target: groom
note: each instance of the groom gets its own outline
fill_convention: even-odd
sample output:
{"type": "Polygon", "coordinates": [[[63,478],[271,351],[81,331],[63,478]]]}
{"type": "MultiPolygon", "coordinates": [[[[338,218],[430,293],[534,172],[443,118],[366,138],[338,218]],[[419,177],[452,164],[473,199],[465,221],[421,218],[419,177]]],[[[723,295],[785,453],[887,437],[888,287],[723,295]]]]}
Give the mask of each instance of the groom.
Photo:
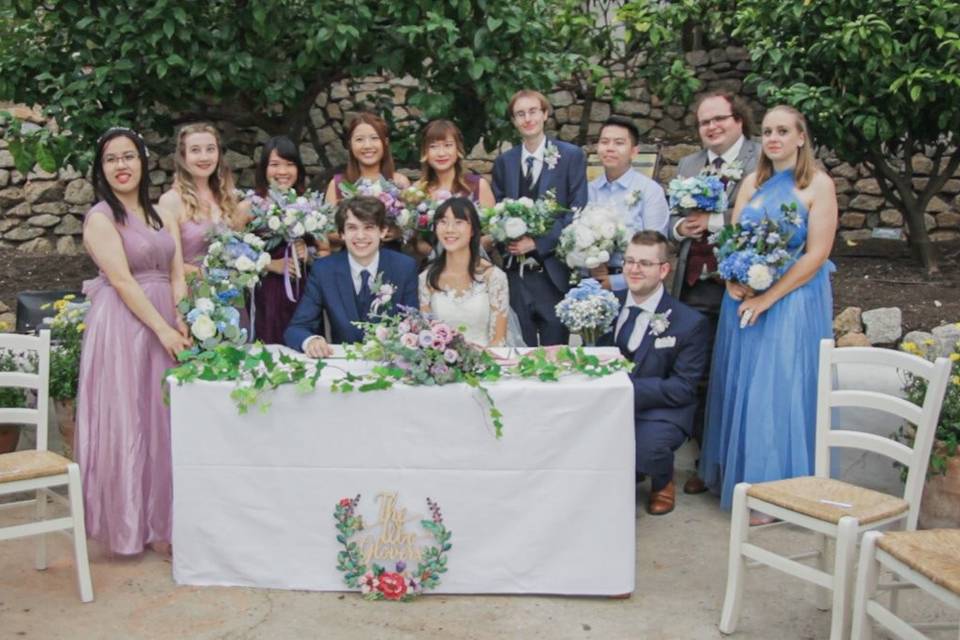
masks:
{"type": "Polygon", "coordinates": [[[697,387],[707,362],[708,322],[701,314],[674,298],[665,291],[663,283],[670,271],[667,239],[655,230],[637,231],[624,253],[623,271],[628,291],[615,292],[623,304],[613,332],[605,337],[608,344],[611,340],[635,364],[630,376],[634,389],[634,412],[636,447],[636,472],[651,476],[651,490],[647,510],[651,515],[664,515],[674,510],[675,488],[673,480],[674,453],[690,435],[697,404],[697,387]]]}
{"type": "Polygon", "coordinates": [[[386,227],[386,214],[384,204],[374,197],[358,196],[341,202],[336,211],[336,225],[346,249],[315,262],[310,270],[304,294],[284,334],[285,344],[314,358],[329,357],[333,352],[325,338],[320,335],[323,310],[327,312],[333,343],[353,343],[363,341],[363,332],[352,323],[370,321],[370,308],[377,294],[378,285],[391,285],[394,290],[388,309],[394,309],[399,305],[417,308],[417,269],[414,259],[396,252],[380,249],[381,236],[386,227]]]}
{"type": "MultiPolygon", "coordinates": [[[[514,94],[508,106],[508,115],[522,138],[522,144],[514,147],[499,156],[494,163],[492,188],[496,199],[527,197],[536,200],[552,191],[561,207],[568,210],[585,206],[588,198],[585,155],[578,146],[546,137],[544,129],[551,107],[545,96],[534,90],[521,90],[514,94]]],[[[524,236],[501,247],[506,254],[505,267],[508,277],[511,306],[518,316],[524,341],[528,346],[566,344],[570,335],[553,310],[569,287],[569,272],[565,264],[554,255],[561,231],[573,217],[568,213],[558,217],[553,226],[546,234],[537,238],[524,236]]]]}

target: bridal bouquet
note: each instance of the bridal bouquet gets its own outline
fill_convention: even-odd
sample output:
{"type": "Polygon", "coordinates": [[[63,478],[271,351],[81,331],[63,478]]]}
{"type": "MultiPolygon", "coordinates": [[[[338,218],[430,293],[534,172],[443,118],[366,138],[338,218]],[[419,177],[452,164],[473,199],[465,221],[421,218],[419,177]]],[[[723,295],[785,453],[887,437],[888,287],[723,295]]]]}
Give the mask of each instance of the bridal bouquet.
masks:
{"type": "Polygon", "coordinates": [[[247,330],[240,327],[240,313],[238,308],[238,302],[242,305],[242,291],[228,278],[221,280],[198,277],[194,273],[188,276],[188,295],[179,302],[177,306],[179,312],[183,315],[192,335],[197,341],[196,347],[188,351],[188,355],[194,355],[200,351],[210,350],[222,343],[241,345],[245,343],[247,338],[247,330]]]}
{"type": "Polygon", "coordinates": [[[339,187],[346,197],[351,197],[359,195],[374,197],[380,200],[386,208],[387,222],[391,224],[399,224],[398,219],[404,209],[404,202],[401,198],[401,191],[395,184],[381,177],[379,180],[374,181],[363,178],[354,183],[342,182],[339,187]]]}
{"type": "Polygon", "coordinates": [[[597,280],[589,278],[583,280],[574,288],[568,291],[564,298],[555,307],[556,314],[570,332],[580,334],[586,345],[594,345],[599,337],[608,331],[618,314],[620,305],[615,295],[601,286],[597,280]]]}
{"type": "Polygon", "coordinates": [[[208,236],[210,242],[207,253],[203,261],[203,266],[208,278],[218,281],[228,281],[236,285],[239,289],[252,288],[257,284],[271,259],[270,254],[265,251],[265,240],[252,233],[240,234],[224,227],[215,227],[208,236]]]}
{"type": "Polygon", "coordinates": [[[309,191],[300,196],[293,190],[271,189],[266,197],[261,197],[254,192],[247,193],[247,197],[251,202],[254,219],[250,224],[250,229],[264,237],[266,250],[271,250],[284,242],[291,242],[301,238],[307,234],[324,234],[334,230],[333,206],[324,204],[320,194],[309,191]]]}
{"type": "Polygon", "coordinates": [[[766,290],[788,269],[796,257],[787,250],[787,244],[801,222],[795,202],[781,205],[782,217],[778,222],[765,215],[758,221],[746,220],[740,223],[728,225],[710,238],[710,243],[716,245],[714,250],[718,263],[718,275],[724,279],[744,284],[756,291],[766,290]]]}
{"type": "Polygon", "coordinates": [[[571,223],[564,228],[560,236],[557,252],[571,268],[595,268],[609,261],[613,253],[623,251],[629,241],[629,232],[618,211],[600,204],[591,203],[576,213],[571,223]]]}
{"type": "Polygon", "coordinates": [[[667,190],[669,206],[674,213],[685,214],[695,211],[703,211],[711,213],[723,213],[727,208],[726,180],[718,174],[705,170],[696,176],[685,178],[677,177],[671,180],[667,190]]]}
{"type": "Polygon", "coordinates": [[[493,207],[484,208],[480,213],[480,217],[484,234],[489,234],[498,242],[513,241],[525,235],[533,237],[541,236],[550,229],[560,208],[552,194],[548,193],[546,197],[535,201],[525,197],[517,199],[504,199],[493,207]]]}

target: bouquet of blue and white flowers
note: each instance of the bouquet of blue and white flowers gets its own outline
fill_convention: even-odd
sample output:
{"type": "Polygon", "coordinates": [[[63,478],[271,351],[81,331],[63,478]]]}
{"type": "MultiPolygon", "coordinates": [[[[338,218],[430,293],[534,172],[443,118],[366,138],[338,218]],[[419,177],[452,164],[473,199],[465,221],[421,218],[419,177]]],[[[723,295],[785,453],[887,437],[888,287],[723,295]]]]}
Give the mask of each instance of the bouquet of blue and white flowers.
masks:
{"type": "Polygon", "coordinates": [[[203,261],[203,268],[209,278],[218,281],[228,280],[241,288],[253,288],[259,281],[271,260],[270,254],[265,251],[265,240],[252,233],[240,234],[227,228],[215,227],[208,236],[210,243],[203,261]]]}
{"type": "Polygon", "coordinates": [[[609,330],[618,314],[620,305],[618,300],[613,293],[603,288],[597,280],[589,278],[583,280],[574,288],[568,291],[563,300],[558,303],[555,308],[557,315],[570,332],[580,334],[585,345],[593,345],[599,337],[609,330]]]}
{"type": "Polygon", "coordinates": [[[591,269],[607,263],[613,253],[622,252],[629,241],[629,232],[618,211],[598,203],[591,203],[576,213],[571,223],[563,229],[559,241],[557,252],[572,269],[581,268],[591,269]]]}
{"type": "Polygon", "coordinates": [[[756,291],[767,290],[792,264],[797,256],[786,249],[788,244],[801,222],[795,203],[781,205],[782,217],[778,222],[765,215],[758,221],[749,220],[727,226],[710,238],[710,243],[716,245],[714,250],[718,263],[718,275],[725,280],[741,283],[756,291]]]}
{"type": "Polygon", "coordinates": [[[322,195],[309,191],[299,195],[292,189],[286,191],[278,189],[271,189],[265,198],[251,192],[247,194],[254,218],[249,228],[265,239],[265,248],[269,251],[284,242],[291,242],[301,238],[307,234],[325,234],[334,230],[333,205],[323,204],[322,195]]]}
{"type": "Polygon", "coordinates": [[[726,181],[720,176],[705,170],[696,176],[685,178],[677,177],[670,181],[667,192],[669,205],[673,212],[683,215],[696,211],[702,211],[710,213],[723,213],[727,208],[726,181]]]}
{"type": "Polygon", "coordinates": [[[240,312],[237,306],[238,301],[242,304],[242,290],[228,278],[220,280],[199,277],[192,273],[188,278],[188,295],[178,303],[178,311],[183,315],[193,337],[197,340],[197,344],[191,352],[195,353],[202,350],[209,350],[222,343],[241,345],[247,341],[247,330],[240,327],[240,312]]]}
{"type": "Polygon", "coordinates": [[[498,242],[505,242],[518,239],[525,235],[533,237],[542,236],[550,229],[560,208],[553,194],[549,193],[543,198],[535,201],[526,197],[515,199],[504,199],[493,207],[487,207],[479,212],[484,234],[489,234],[498,242]]]}

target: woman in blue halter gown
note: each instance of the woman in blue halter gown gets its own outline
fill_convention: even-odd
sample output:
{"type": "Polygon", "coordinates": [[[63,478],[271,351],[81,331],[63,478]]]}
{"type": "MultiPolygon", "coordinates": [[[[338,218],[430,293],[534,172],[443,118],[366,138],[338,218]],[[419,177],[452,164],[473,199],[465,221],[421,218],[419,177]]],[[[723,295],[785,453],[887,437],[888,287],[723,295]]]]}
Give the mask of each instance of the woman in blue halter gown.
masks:
{"type": "Polygon", "coordinates": [[[764,292],[754,292],[742,284],[729,282],[722,305],[713,357],[713,370],[708,387],[705,439],[698,472],[712,491],[720,494],[723,509],[731,508],[733,488],[740,481],[759,482],[813,474],[819,341],[831,337],[832,297],[829,275],[834,269],[829,259],[837,223],[837,204],[834,184],[828,175],[816,167],[804,116],[790,107],[778,106],[766,113],[762,128],[763,153],[756,172],[747,177],[739,195],[732,221],[761,219],[765,215],[775,220],[783,216],[781,206],[795,204],[801,222],[789,241],[789,248],[798,258],[777,282],[764,292]]]}

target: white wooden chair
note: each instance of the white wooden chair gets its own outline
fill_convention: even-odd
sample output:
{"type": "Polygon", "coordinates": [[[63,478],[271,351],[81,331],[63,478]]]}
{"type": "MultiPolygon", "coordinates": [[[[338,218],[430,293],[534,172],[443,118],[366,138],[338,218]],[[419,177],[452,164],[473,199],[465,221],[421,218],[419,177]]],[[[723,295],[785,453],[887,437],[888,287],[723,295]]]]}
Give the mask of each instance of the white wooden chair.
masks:
{"type": "Polygon", "coordinates": [[[864,531],[884,527],[915,529],[929,457],[950,371],[950,361],[943,357],[932,363],[922,358],[891,349],[852,347],[836,349],[832,340],[823,340],[820,345],[816,426],[815,476],[752,484],[740,482],[734,489],[726,591],[719,629],[724,634],[735,632],[742,604],[745,570],[760,563],[818,585],[818,609],[833,609],[830,639],[843,639],[849,631],[854,567],[858,538],[864,531]],[[890,458],[907,467],[907,478],[902,499],[830,478],[830,453],[832,448],[852,448],[874,452],[890,458]],[[904,399],[872,390],[833,390],[833,367],[846,364],[862,364],[878,367],[893,367],[929,381],[923,405],[919,407],[904,399]],[[831,420],[833,407],[859,407],[889,412],[918,426],[913,447],[874,434],[832,428],[831,420]],[[789,556],[778,555],[749,541],[751,509],[778,519],[782,522],[756,528],[764,529],[790,523],[815,533],[817,549],[789,556]],[[828,572],[827,544],[830,537],[836,541],[832,573],[828,572]],[[815,567],[797,561],[815,557],[815,567]]]}
{"type": "Polygon", "coordinates": [[[897,576],[901,582],[896,586],[917,587],[960,612],[960,529],[936,529],[932,530],[882,533],[868,531],[863,538],[854,599],[852,640],[870,640],[872,636],[871,618],[903,640],[922,640],[928,638],[919,630],[958,629],[957,623],[907,623],[875,599],[880,570],[885,569],[897,576]]]}
{"type": "Polygon", "coordinates": [[[0,527],[0,541],[29,536],[39,536],[35,558],[35,568],[43,571],[47,566],[46,533],[60,530],[72,538],[80,598],[84,603],[94,600],[88,560],[80,474],[78,465],[68,459],[47,450],[47,434],[49,391],[50,331],[42,331],[38,337],[5,333],[0,335],[0,348],[6,348],[16,352],[36,351],[38,364],[37,373],[0,372],[0,387],[16,387],[36,390],[38,408],[0,408],[0,423],[12,423],[36,426],[36,449],[18,451],[0,455],[0,495],[36,491],[34,499],[1,504],[2,508],[33,505],[35,509],[35,519],[25,524],[0,527]],[[69,509],[67,517],[46,518],[48,500],[64,505],[69,509]],[[64,484],[68,489],[68,500],[50,489],[64,484]]]}

